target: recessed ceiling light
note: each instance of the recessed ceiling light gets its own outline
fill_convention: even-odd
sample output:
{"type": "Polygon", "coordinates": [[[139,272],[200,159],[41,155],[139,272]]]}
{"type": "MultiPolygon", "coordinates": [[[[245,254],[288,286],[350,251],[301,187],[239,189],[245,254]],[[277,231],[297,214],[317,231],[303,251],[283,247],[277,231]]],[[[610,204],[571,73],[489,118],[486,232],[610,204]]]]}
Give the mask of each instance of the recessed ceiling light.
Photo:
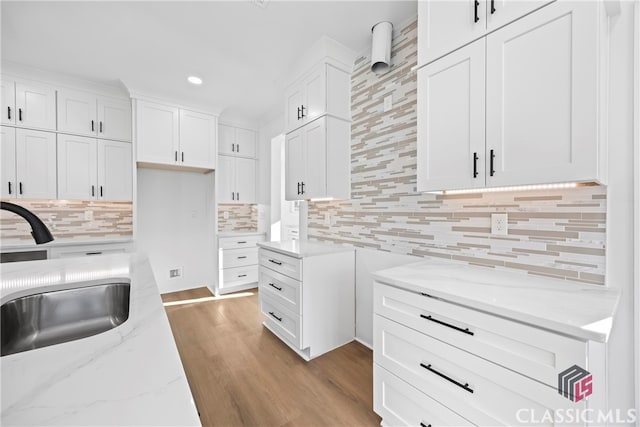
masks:
{"type": "Polygon", "coordinates": [[[203,81],[202,80],[201,78],[194,76],[189,76],[187,79],[189,83],[196,85],[201,85],[203,81]]]}

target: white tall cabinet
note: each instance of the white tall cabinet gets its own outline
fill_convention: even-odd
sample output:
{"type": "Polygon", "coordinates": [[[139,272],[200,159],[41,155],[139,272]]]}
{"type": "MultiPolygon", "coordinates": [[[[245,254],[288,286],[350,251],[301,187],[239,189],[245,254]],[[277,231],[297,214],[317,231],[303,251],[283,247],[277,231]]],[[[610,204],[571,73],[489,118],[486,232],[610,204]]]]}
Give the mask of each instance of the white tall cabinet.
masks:
{"type": "Polygon", "coordinates": [[[219,127],[219,146],[218,167],[216,172],[217,190],[217,199],[219,203],[232,204],[257,204],[257,162],[255,158],[256,154],[257,133],[251,130],[221,123],[219,127]]]}
{"type": "MultiPolygon", "coordinates": [[[[430,191],[587,181],[605,182],[606,178],[600,157],[601,143],[598,138],[598,113],[599,91],[598,70],[599,16],[602,6],[596,2],[527,2],[529,10],[539,9],[495,30],[485,29],[488,34],[457,50],[427,64],[418,70],[418,134],[417,191],[430,191]]],[[[439,9],[448,10],[447,3],[430,2],[434,15],[423,19],[446,21],[448,15],[434,16],[439,9]]],[[[430,39],[419,38],[419,51],[429,51],[436,40],[435,36],[430,39]]],[[[450,2],[452,10],[464,6],[459,2],[450,2]]],[[[447,50],[449,45],[443,41],[440,49],[447,50]]],[[[431,28],[422,32],[435,33],[437,29],[431,28]]]]}

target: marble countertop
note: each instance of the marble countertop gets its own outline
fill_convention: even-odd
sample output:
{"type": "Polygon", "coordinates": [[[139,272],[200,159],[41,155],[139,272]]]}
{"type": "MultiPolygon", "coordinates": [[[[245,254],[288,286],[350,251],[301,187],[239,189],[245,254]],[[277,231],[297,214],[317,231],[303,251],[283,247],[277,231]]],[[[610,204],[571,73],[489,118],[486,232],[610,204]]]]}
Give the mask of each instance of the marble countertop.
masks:
{"type": "Polygon", "coordinates": [[[537,326],[585,340],[604,342],[608,340],[620,296],[620,290],[603,286],[584,284],[557,279],[533,276],[455,263],[450,261],[427,258],[425,261],[378,271],[373,274],[375,280],[397,287],[416,292],[421,292],[462,305],[537,326]]]}
{"type": "Polygon", "coordinates": [[[131,280],[130,311],[128,320],[118,327],[97,335],[65,343],[5,356],[0,359],[1,383],[1,425],[58,425],[73,426],[116,425],[120,426],[163,425],[200,426],[200,422],[150,265],[145,256],[134,254],[115,254],[90,257],[13,263],[0,265],[2,302],[41,291],[70,288],[75,283],[85,281],[103,282],[113,278],[127,278],[131,280]]]}
{"type": "Polygon", "coordinates": [[[218,231],[217,236],[222,238],[229,237],[253,236],[257,236],[266,234],[263,232],[256,232],[258,231],[248,232],[244,231],[242,232],[226,231],[224,232],[219,232],[218,231]]]}
{"type": "Polygon", "coordinates": [[[305,240],[287,240],[289,241],[269,242],[261,242],[257,243],[258,246],[263,248],[272,250],[280,253],[298,258],[301,258],[326,254],[335,253],[354,251],[354,248],[350,246],[344,246],[305,240]]]}
{"type": "Polygon", "coordinates": [[[33,239],[21,241],[14,240],[12,241],[3,241],[0,247],[0,251],[3,252],[19,250],[45,250],[49,248],[58,247],[79,246],[96,245],[125,243],[133,243],[133,238],[121,238],[119,239],[56,239],[45,244],[39,245],[35,244],[33,239]]]}

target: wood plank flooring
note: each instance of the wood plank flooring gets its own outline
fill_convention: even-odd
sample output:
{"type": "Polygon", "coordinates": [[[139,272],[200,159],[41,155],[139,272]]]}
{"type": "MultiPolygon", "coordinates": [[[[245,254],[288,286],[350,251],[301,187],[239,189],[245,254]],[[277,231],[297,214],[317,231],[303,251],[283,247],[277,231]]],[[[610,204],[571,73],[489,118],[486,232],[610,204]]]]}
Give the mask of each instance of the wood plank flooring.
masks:
{"type": "Polygon", "coordinates": [[[166,306],[166,310],[188,380],[198,408],[203,426],[379,426],[381,420],[372,410],[372,351],[355,341],[308,362],[304,361],[263,326],[258,304],[257,288],[247,291],[250,295],[241,292],[224,299],[214,299],[206,287],[162,295],[163,302],[173,302],[177,305],[166,306]]]}

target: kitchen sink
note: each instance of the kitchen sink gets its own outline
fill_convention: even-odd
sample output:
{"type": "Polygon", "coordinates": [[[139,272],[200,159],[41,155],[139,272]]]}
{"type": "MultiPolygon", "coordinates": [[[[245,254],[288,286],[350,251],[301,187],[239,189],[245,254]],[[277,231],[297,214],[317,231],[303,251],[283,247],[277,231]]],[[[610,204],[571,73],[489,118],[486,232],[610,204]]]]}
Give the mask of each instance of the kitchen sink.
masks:
{"type": "Polygon", "coordinates": [[[0,351],[3,356],[89,337],[109,330],[125,322],[129,318],[130,283],[106,283],[40,293],[17,298],[4,303],[0,308],[1,334],[0,351]]]}

